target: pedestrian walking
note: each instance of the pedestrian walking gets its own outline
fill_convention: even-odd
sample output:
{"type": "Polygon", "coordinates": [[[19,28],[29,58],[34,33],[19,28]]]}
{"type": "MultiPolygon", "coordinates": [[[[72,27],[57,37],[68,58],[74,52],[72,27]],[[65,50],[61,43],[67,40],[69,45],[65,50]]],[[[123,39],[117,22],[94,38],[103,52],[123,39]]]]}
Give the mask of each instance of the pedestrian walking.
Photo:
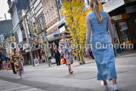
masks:
{"type": "MultiPolygon", "coordinates": [[[[13,49],[14,52],[10,55],[10,62],[13,63],[12,65],[13,66],[13,70],[15,70],[18,73],[20,79],[22,79],[22,70],[23,70],[23,65],[22,65],[22,61],[24,60],[23,56],[22,55],[16,52],[16,49],[13,49]],[[14,66],[13,65],[14,64],[14,66]]],[[[14,71],[13,72],[14,72],[14,71]]],[[[14,73],[15,74],[15,73],[14,73]]]]}
{"type": "Polygon", "coordinates": [[[0,71],[2,68],[2,53],[0,51],[0,71]]]}
{"type": "Polygon", "coordinates": [[[14,74],[16,75],[18,73],[15,71],[14,60],[12,60],[13,58],[13,53],[11,53],[9,57],[10,62],[13,73],[14,74]]]}
{"type": "Polygon", "coordinates": [[[94,59],[94,58],[91,48],[89,48],[89,54],[92,59],[94,59]]]}
{"type": "Polygon", "coordinates": [[[65,57],[66,63],[68,67],[69,74],[73,74],[72,67],[71,69],[72,59],[72,50],[71,45],[69,40],[67,39],[66,38],[64,33],[62,33],[62,38],[59,43],[59,50],[61,54],[62,57],[63,55],[64,59],[65,57]]]}
{"type": "Polygon", "coordinates": [[[11,66],[10,61],[7,61],[6,68],[7,70],[11,70],[11,66]]]}
{"type": "Polygon", "coordinates": [[[58,50],[57,46],[55,44],[54,51],[54,58],[56,59],[56,63],[58,67],[60,64],[60,52],[58,50]]]}
{"type": "Polygon", "coordinates": [[[3,70],[7,69],[6,68],[6,61],[4,57],[2,63],[3,67],[3,70]]]}
{"type": "MultiPolygon", "coordinates": [[[[115,58],[114,53],[113,46],[111,46],[112,42],[114,44],[113,30],[112,27],[111,20],[109,16],[106,12],[102,11],[99,10],[99,4],[97,0],[90,0],[90,6],[92,10],[86,17],[87,30],[86,39],[86,43],[89,44],[91,43],[92,45],[92,50],[97,66],[98,72],[97,79],[102,81],[104,84],[105,90],[109,89],[108,88],[108,85],[106,80],[112,80],[113,82],[113,91],[118,91],[118,88],[116,80],[117,78],[115,66],[115,58]],[[107,31],[107,27],[108,28],[110,32],[111,38],[110,37],[107,31]],[[110,39],[112,38],[112,40],[110,39]],[[106,45],[106,49],[105,47],[106,45]]],[[[88,47],[87,49],[87,53],[89,51],[88,47]]]]}

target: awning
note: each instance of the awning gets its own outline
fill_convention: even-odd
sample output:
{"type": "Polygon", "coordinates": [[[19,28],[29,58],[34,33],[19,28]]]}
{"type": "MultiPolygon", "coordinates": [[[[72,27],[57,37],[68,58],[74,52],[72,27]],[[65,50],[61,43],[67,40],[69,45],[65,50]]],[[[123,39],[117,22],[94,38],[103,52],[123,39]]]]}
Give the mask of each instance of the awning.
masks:
{"type": "Polygon", "coordinates": [[[8,56],[7,55],[3,55],[2,58],[8,58],[8,56]]]}
{"type": "Polygon", "coordinates": [[[103,4],[103,10],[107,12],[110,12],[115,9],[125,4],[125,1],[123,0],[111,0],[107,2],[108,3],[103,4]]]}
{"type": "Polygon", "coordinates": [[[134,4],[136,1],[136,0],[111,0],[107,2],[108,3],[103,4],[103,10],[107,12],[110,12],[124,5],[132,3],[134,4]]]}

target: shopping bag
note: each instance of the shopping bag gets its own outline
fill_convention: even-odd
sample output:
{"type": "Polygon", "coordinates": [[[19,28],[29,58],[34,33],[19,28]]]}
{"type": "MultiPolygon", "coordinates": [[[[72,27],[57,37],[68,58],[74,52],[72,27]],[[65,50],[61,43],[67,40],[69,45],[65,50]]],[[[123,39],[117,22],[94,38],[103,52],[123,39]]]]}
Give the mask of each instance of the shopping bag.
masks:
{"type": "Polygon", "coordinates": [[[56,62],[56,60],[53,56],[51,59],[51,64],[55,64],[56,62]]]}
{"type": "Polygon", "coordinates": [[[39,62],[37,58],[35,59],[34,60],[34,65],[37,66],[39,65],[39,62]]]}
{"type": "Polygon", "coordinates": [[[23,62],[21,62],[22,68],[22,72],[21,70],[22,74],[26,73],[24,71],[23,62]]]}

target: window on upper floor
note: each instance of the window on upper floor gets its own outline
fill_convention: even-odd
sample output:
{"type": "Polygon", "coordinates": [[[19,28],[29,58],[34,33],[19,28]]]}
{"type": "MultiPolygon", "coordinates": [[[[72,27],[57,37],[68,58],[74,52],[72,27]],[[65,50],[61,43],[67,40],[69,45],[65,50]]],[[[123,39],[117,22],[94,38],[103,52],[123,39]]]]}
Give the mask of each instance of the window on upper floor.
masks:
{"type": "Polygon", "coordinates": [[[37,16],[38,21],[37,19],[38,25],[40,26],[40,30],[41,29],[45,27],[45,19],[42,11],[38,17],[37,16]]]}

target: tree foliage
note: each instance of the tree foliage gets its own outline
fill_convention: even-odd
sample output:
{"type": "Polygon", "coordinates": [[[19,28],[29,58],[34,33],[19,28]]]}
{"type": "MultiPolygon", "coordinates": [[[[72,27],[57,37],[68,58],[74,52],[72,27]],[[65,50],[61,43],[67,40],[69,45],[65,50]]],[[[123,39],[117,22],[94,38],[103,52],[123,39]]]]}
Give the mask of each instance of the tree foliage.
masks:
{"type": "Polygon", "coordinates": [[[74,51],[78,52],[79,57],[82,61],[82,59],[84,60],[83,53],[85,46],[86,29],[86,25],[85,20],[86,14],[84,10],[85,7],[83,1],[81,0],[64,0],[64,3],[62,5],[63,10],[61,10],[61,13],[64,17],[67,23],[66,24],[68,28],[68,32],[70,33],[71,38],[72,42],[71,40],[72,44],[76,45],[74,47],[74,51]],[[76,46],[80,44],[82,46],[76,46]],[[81,58],[82,56],[83,58],[81,58]]]}

